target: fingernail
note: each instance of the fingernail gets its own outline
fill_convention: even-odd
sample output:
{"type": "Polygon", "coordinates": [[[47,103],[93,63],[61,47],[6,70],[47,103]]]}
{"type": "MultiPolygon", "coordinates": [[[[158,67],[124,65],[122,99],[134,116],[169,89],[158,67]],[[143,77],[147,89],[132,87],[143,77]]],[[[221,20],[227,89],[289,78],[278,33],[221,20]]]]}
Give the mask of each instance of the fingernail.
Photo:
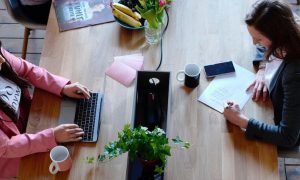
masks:
{"type": "Polygon", "coordinates": [[[82,94],[82,91],[78,90],[75,92],[78,94],[82,94]]]}

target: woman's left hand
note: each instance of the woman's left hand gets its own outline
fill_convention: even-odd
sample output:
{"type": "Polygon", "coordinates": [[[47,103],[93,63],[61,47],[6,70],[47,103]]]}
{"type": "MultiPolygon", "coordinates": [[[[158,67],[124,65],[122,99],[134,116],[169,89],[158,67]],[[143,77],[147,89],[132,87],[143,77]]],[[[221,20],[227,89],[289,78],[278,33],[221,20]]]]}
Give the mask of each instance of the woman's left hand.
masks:
{"type": "Polygon", "coordinates": [[[232,123],[242,128],[246,129],[248,124],[249,119],[244,115],[241,112],[239,105],[233,102],[230,101],[226,103],[224,109],[224,115],[227,120],[232,123]]]}
{"type": "Polygon", "coordinates": [[[251,90],[249,89],[253,88],[253,93],[252,98],[254,101],[258,101],[262,96],[262,100],[265,101],[268,97],[268,91],[267,86],[265,80],[265,70],[263,69],[259,69],[257,73],[256,72],[256,77],[253,83],[252,82],[246,90],[246,91],[251,90]]]}
{"type": "Polygon", "coordinates": [[[65,85],[62,91],[62,94],[67,96],[69,97],[81,99],[89,99],[90,97],[90,93],[89,89],[77,82],[75,83],[73,83],[65,85]]]}

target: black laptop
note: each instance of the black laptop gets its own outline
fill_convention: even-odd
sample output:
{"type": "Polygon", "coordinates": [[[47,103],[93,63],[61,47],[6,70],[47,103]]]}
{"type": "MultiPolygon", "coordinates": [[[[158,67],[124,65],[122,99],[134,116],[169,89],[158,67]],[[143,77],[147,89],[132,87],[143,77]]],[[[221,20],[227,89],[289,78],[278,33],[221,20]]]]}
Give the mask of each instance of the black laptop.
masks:
{"type": "Polygon", "coordinates": [[[100,122],[101,110],[101,108],[103,95],[100,93],[90,93],[91,97],[90,99],[80,99],[80,100],[64,97],[62,100],[61,104],[59,120],[59,124],[73,123],[78,125],[79,127],[83,129],[84,133],[84,135],[82,139],[82,142],[96,142],[99,136],[101,120],[100,122]]]}

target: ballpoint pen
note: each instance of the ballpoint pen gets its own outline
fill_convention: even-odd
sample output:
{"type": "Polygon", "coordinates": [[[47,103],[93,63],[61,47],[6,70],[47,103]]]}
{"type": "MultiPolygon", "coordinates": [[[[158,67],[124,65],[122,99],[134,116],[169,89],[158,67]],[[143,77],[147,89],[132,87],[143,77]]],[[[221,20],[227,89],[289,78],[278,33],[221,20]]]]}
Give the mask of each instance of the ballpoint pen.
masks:
{"type": "Polygon", "coordinates": [[[224,108],[228,109],[229,108],[234,104],[231,102],[224,102],[224,108]]]}

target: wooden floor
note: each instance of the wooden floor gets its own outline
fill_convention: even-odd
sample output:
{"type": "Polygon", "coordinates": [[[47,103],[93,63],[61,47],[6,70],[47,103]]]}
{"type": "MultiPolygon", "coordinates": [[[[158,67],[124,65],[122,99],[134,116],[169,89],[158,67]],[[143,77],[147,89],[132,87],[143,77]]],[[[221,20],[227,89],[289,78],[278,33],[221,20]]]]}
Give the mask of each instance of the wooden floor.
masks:
{"type": "MultiPolygon", "coordinates": [[[[17,56],[21,56],[22,47],[23,39],[23,35],[24,27],[13,20],[8,14],[4,6],[2,1],[0,1],[0,39],[2,42],[4,47],[9,51],[17,56]]],[[[39,60],[41,55],[41,53],[43,46],[45,31],[40,30],[36,30],[31,32],[30,38],[28,43],[27,60],[37,65],[39,64],[39,60]]],[[[299,159],[279,158],[279,171],[281,180],[300,180],[300,159],[299,159]]],[[[300,7],[295,5],[294,5],[296,0],[289,0],[293,6],[293,11],[300,15],[300,7]]]]}

